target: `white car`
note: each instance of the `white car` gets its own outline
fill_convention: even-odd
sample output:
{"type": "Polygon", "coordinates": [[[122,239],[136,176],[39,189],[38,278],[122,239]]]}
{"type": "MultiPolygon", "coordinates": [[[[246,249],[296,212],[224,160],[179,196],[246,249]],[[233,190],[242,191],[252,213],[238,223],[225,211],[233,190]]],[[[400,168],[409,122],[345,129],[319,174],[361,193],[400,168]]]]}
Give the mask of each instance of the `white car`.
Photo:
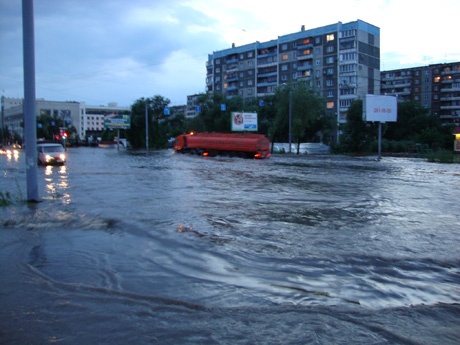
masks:
{"type": "Polygon", "coordinates": [[[56,144],[50,143],[44,143],[42,144],[37,144],[38,158],[38,164],[43,164],[47,165],[54,164],[64,164],[66,160],[66,156],[65,151],[62,145],[57,143],[56,144]]]}

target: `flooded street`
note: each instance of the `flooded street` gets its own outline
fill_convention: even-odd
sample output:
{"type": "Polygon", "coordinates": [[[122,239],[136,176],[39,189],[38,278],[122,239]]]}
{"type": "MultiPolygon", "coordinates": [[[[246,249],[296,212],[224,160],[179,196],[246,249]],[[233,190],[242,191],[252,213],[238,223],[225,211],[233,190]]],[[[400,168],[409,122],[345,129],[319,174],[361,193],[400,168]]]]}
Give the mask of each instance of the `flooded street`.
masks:
{"type": "MultiPolygon", "coordinates": [[[[460,336],[460,166],[429,163],[419,159],[385,158],[379,162],[374,157],[306,156],[275,155],[266,160],[215,157],[211,158],[174,154],[169,150],[146,153],[119,152],[115,150],[83,147],[68,149],[68,160],[65,166],[38,167],[40,204],[29,205],[19,202],[0,209],[0,344],[79,344],[102,343],[111,344],[144,343],[169,344],[457,344],[460,336]]],[[[25,155],[24,151],[17,159],[0,156],[0,192],[19,198],[26,197],[25,155]]]]}

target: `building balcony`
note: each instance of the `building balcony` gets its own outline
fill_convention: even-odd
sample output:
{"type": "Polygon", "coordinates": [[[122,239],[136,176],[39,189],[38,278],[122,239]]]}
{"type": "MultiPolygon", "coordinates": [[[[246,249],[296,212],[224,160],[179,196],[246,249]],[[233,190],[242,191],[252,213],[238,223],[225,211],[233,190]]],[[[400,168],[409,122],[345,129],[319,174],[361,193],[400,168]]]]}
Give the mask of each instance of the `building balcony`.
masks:
{"type": "Polygon", "coordinates": [[[310,44],[305,44],[297,46],[297,49],[300,50],[311,48],[313,48],[314,44],[313,46],[313,43],[308,43],[310,44]]]}
{"type": "Polygon", "coordinates": [[[226,81],[229,82],[234,82],[239,80],[239,78],[237,77],[233,77],[231,78],[227,78],[226,81]]]}
{"type": "Polygon", "coordinates": [[[298,65],[297,70],[300,71],[307,70],[311,69],[311,70],[313,69],[313,65],[311,64],[307,64],[309,65],[299,66],[298,65]]]}
{"type": "Polygon", "coordinates": [[[274,76],[278,75],[277,74],[276,70],[275,72],[263,73],[257,74],[257,77],[260,78],[274,76]]]}
{"type": "Polygon", "coordinates": [[[278,85],[278,82],[261,82],[256,84],[258,85],[256,86],[260,87],[269,86],[278,85]]]}
{"type": "Polygon", "coordinates": [[[449,106],[441,106],[440,109],[445,110],[460,110],[460,105],[453,105],[449,106]]]}
{"type": "Polygon", "coordinates": [[[231,58],[225,61],[226,64],[237,63],[238,61],[239,60],[235,57],[231,58]]]}
{"type": "Polygon", "coordinates": [[[274,62],[260,63],[257,64],[257,67],[268,67],[277,66],[277,62],[275,60],[274,62]]]}
{"type": "Polygon", "coordinates": [[[459,101],[460,99],[460,97],[443,97],[442,96],[441,101],[459,101]]]}
{"type": "Polygon", "coordinates": [[[453,79],[445,79],[447,80],[442,80],[441,83],[444,84],[448,84],[453,83],[453,79]]]}
{"type": "Polygon", "coordinates": [[[259,59],[262,58],[272,56],[276,56],[277,54],[277,52],[267,52],[269,53],[262,54],[258,54],[257,58],[259,59]]]}
{"type": "Polygon", "coordinates": [[[355,99],[359,97],[355,94],[351,94],[349,95],[341,95],[339,96],[339,100],[344,100],[355,99]]]}
{"type": "Polygon", "coordinates": [[[313,54],[308,54],[310,55],[303,55],[297,56],[297,59],[300,60],[304,60],[313,59],[313,54]]]}
{"type": "Polygon", "coordinates": [[[259,98],[275,94],[273,92],[271,93],[266,92],[268,93],[257,93],[257,97],[259,97],[259,98]]]}
{"type": "Polygon", "coordinates": [[[460,91],[460,87],[455,87],[457,88],[445,88],[441,89],[441,92],[453,92],[460,91]]]}
{"type": "Polygon", "coordinates": [[[460,116],[455,114],[443,114],[445,115],[440,115],[440,118],[443,119],[460,119],[460,116]]]}

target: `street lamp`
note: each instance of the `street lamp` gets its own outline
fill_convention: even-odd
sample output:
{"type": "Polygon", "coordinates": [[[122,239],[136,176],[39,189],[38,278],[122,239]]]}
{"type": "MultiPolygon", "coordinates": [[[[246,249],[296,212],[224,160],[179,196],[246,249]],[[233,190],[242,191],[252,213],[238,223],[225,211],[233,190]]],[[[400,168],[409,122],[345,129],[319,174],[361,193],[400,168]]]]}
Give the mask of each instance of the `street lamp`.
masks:
{"type": "Polygon", "coordinates": [[[289,153],[291,153],[292,139],[291,130],[292,132],[292,90],[290,87],[289,92],[289,153]]]}
{"type": "Polygon", "coordinates": [[[146,153],[148,156],[149,152],[148,135],[148,98],[146,98],[145,101],[145,112],[146,130],[146,153]]]}
{"type": "Polygon", "coordinates": [[[289,153],[291,153],[292,137],[292,89],[288,84],[284,83],[282,85],[286,87],[289,87],[289,153]]]}

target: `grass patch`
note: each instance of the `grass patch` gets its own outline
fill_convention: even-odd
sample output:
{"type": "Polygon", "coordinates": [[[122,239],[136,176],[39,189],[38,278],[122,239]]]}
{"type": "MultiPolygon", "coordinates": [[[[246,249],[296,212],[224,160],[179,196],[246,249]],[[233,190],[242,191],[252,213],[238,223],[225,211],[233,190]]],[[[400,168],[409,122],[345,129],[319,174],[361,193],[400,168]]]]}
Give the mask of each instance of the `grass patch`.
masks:
{"type": "Polygon", "coordinates": [[[431,154],[427,155],[426,159],[430,162],[441,163],[460,163],[460,156],[455,154],[450,151],[438,151],[438,152],[431,154]]]}

